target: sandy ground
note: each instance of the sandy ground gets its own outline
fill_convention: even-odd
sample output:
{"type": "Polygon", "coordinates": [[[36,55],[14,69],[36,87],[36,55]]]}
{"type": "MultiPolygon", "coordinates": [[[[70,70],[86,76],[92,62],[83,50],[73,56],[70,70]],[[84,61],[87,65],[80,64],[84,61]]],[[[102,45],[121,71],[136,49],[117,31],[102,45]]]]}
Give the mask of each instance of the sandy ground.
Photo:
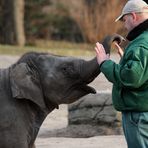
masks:
{"type": "MultiPolygon", "coordinates": [[[[51,131],[53,132],[54,130],[61,129],[67,127],[68,123],[67,118],[68,113],[67,110],[67,105],[61,105],[59,109],[54,111],[48,115],[43,124],[40,130],[39,135],[37,138],[36,143],[36,147],[39,148],[126,148],[126,143],[124,137],[125,136],[117,136],[113,135],[109,136],[98,136],[87,138],[74,138],[54,137],[43,137],[40,135],[45,134],[51,131]]],[[[100,74],[91,85],[98,91],[111,91],[112,84],[107,81],[104,77],[104,75],[100,74]]],[[[18,56],[0,55],[0,68],[3,68],[7,67],[13,63],[19,58],[18,56]]],[[[120,60],[118,59],[120,58],[116,55],[112,55],[112,58],[116,61],[120,60]]]]}
{"type": "Polygon", "coordinates": [[[89,139],[83,138],[75,138],[77,139],[69,138],[53,138],[41,139],[37,139],[37,148],[126,148],[125,143],[122,136],[95,136],[97,137],[87,138],[89,139]]]}

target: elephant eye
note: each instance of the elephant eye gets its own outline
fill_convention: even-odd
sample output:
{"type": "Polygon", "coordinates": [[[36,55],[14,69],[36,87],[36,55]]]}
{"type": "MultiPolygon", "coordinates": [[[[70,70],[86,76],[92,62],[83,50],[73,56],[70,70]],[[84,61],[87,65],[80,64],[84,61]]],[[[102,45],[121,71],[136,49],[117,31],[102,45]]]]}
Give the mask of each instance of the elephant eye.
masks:
{"type": "Polygon", "coordinates": [[[63,67],[62,71],[63,69],[63,72],[67,71],[66,67],[63,67]]]}
{"type": "Polygon", "coordinates": [[[77,77],[78,73],[77,72],[72,65],[64,65],[62,68],[62,73],[66,76],[70,78],[71,78],[74,77],[72,78],[77,77]]]}
{"type": "Polygon", "coordinates": [[[69,74],[73,71],[71,67],[64,67],[63,66],[62,71],[64,74],[69,74]]]}

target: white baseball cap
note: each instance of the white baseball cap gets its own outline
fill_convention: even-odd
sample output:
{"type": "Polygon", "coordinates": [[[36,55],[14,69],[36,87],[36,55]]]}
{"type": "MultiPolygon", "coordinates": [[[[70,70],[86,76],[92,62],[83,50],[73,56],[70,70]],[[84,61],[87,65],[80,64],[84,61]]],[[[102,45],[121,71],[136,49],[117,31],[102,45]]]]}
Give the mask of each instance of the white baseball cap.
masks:
{"type": "Polygon", "coordinates": [[[128,0],[128,2],[127,2],[122,10],[122,11],[121,15],[114,21],[116,22],[120,20],[122,20],[123,16],[130,13],[134,12],[138,13],[143,12],[148,12],[148,4],[142,0],[128,0]]]}

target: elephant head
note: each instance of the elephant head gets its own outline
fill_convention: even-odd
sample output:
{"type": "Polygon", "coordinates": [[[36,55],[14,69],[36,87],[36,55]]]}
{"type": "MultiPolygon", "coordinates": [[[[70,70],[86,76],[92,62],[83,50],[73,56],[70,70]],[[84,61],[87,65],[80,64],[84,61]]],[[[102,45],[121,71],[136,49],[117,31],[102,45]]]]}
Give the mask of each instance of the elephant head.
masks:
{"type": "MultiPolygon", "coordinates": [[[[26,99],[30,100],[36,104],[43,109],[47,108],[50,109],[51,107],[58,108],[58,105],[65,103],[68,104],[73,102],[77,100],[83,96],[92,93],[96,93],[95,89],[87,85],[91,82],[99,75],[100,71],[96,58],[89,61],[85,61],[85,60],[72,57],[60,56],[50,54],[42,53],[37,53],[33,52],[29,53],[23,55],[11,68],[10,76],[11,88],[13,97],[19,99],[26,99]]],[[[120,37],[115,36],[112,38],[112,42],[115,38],[115,37],[120,39],[120,37]]],[[[104,46],[109,43],[104,42],[104,46]]],[[[109,45],[106,49],[109,51],[109,45]]]]}

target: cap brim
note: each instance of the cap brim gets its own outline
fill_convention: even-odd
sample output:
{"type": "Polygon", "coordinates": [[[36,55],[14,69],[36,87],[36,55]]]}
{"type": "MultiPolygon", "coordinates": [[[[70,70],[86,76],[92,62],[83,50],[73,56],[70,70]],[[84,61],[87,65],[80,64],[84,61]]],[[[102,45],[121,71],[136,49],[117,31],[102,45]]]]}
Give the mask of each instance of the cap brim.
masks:
{"type": "Polygon", "coordinates": [[[123,15],[122,13],[118,18],[116,18],[115,22],[116,22],[122,19],[123,15]]]}

